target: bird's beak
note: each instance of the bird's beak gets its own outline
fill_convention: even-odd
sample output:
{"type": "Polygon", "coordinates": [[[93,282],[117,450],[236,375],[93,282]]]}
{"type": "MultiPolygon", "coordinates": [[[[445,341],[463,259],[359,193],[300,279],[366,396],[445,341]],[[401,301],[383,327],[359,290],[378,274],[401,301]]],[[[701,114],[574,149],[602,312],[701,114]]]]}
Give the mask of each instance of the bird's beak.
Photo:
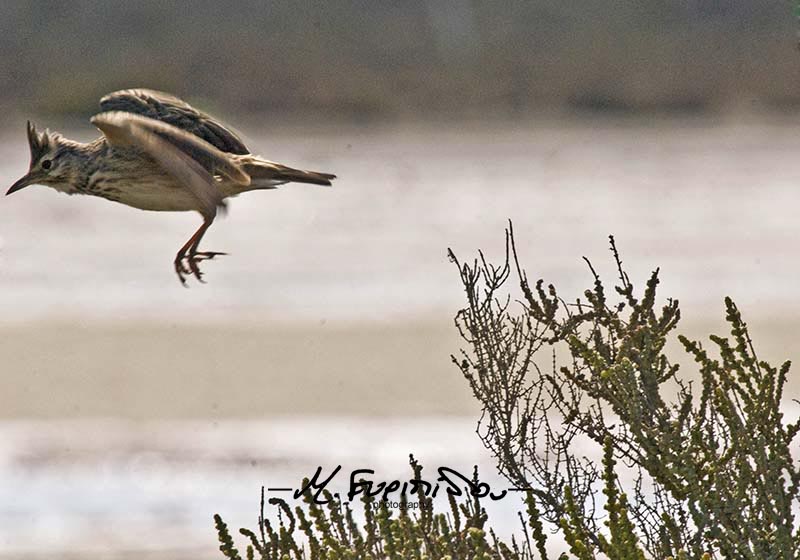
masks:
{"type": "Polygon", "coordinates": [[[35,183],[35,178],[30,174],[26,174],[12,185],[6,193],[7,196],[22,189],[34,183],[35,183]]]}

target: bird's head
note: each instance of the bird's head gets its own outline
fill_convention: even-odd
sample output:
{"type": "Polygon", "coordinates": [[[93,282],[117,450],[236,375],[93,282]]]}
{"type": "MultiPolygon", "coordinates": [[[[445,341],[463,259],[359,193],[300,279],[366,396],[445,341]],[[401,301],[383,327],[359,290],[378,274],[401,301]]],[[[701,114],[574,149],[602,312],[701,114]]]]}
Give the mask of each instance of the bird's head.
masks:
{"type": "Polygon", "coordinates": [[[60,134],[52,133],[48,130],[38,133],[30,120],[27,125],[27,132],[31,158],[29,172],[13,184],[5,194],[9,195],[26,187],[33,184],[39,184],[49,186],[57,190],[67,192],[74,192],[73,185],[77,178],[80,168],[79,162],[76,157],[75,143],[64,139],[60,134]]]}

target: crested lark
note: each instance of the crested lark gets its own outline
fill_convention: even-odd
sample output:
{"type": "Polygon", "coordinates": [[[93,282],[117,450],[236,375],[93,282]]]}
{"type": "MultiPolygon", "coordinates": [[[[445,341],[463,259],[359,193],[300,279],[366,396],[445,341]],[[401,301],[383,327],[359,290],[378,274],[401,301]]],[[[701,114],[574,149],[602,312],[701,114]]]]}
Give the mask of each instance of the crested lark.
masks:
{"type": "Polygon", "coordinates": [[[28,122],[28,138],[31,154],[29,172],[15,183],[6,194],[11,194],[31,184],[43,184],[63,193],[94,195],[144,210],[165,211],[197,211],[203,216],[203,223],[178,252],[174,261],[175,271],[182,284],[186,285],[186,276],[193,275],[202,282],[199,263],[225,253],[198,251],[199,244],[226,198],[248,191],[272,189],[284,183],[295,182],[329,186],[336,175],[295,169],[254,156],[239,137],[219,122],[170,94],[142,89],[130,89],[109,94],[100,100],[101,112],[90,120],[104,135],[86,145],[47,131],[40,133],[28,122]]]}

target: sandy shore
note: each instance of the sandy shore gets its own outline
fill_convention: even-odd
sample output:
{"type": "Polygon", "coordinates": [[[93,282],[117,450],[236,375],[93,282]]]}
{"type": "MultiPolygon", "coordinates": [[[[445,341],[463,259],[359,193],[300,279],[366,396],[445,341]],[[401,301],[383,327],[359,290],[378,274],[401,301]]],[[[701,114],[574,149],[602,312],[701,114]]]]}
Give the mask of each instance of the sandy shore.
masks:
{"type": "Polygon", "coordinates": [[[475,411],[468,389],[448,356],[458,348],[457,337],[448,323],[421,322],[396,325],[335,326],[327,323],[303,326],[186,326],[155,324],[34,324],[0,328],[0,347],[5,390],[0,392],[0,417],[38,417],[118,416],[135,418],[244,417],[295,414],[366,414],[370,415],[469,414],[475,411]]]}
{"type": "MultiPolygon", "coordinates": [[[[470,415],[478,413],[465,382],[448,357],[459,349],[459,340],[450,320],[444,319],[390,324],[222,325],[117,324],[93,323],[38,323],[0,327],[0,344],[4,390],[0,392],[0,418],[53,418],[111,416],[127,418],[246,418],[292,414],[338,415],[470,415]]],[[[759,316],[750,319],[751,332],[761,357],[776,361],[798,357],[797,335],[800,320],[759,316]]],[[[710,333],[726,334],[721,311],[718,318],[683,322],[679,331],[702,340],[710,333]]],[[[800,391],[800,383],[789,381],[800,391]]],[[[683,358],[689,373],[691,364],[683,358]]]]}
{"type": "MultiPolygon", "coordinates": [[[[473,432],[478,412],[464,381],[447,356],[459,346],[450,324],[431,320],[390,325],[215,325],[196,326],[156,324],[46,323],[0,327],[0,350],[4,390],[0,392],[0,540],[0,559],[37,560],[46,558],[123,560],[210,559],[219,557],[210,515],[220,511],[233,527],[253,526],[258,490],[262,484],[288,485],[320,465],[368,466],[395,477],[404,474],[409,451],[431,466],[447,464],[466,469],[478,462],[488,478],[497,478],[493,462],[473,432]],[[137,540],[140,534],[149,535],[146,544],[137,540]]],[[[797,321],[760,316],[749,323],[760,357],[772,360],[796,357],[797,321]]],[[[511,533],[519,506],[504,500],[490,518],[495,529],[511,533]]],[[[725,332],[720,321],[684,324],[680,331],[692,337],[725,332]]],[[[798,376],[791,374],[787,399],[800,395],[798,376]]]]}

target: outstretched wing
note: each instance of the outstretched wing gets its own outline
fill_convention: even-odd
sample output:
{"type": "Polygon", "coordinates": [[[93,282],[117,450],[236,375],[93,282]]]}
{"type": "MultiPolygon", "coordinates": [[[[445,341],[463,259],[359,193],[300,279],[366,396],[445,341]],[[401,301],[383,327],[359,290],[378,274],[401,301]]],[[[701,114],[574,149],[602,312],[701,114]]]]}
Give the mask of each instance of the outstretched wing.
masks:
{"type": "Polygon", "coordinates": [[[182,100],[170,94],[146,89],[127,89],[108,94],[100,100],[101,112],[123,111],[161,121],[186,131],[202,139],[221,151],[241,155],[251,153],[237,135],[208,115],[197,110],[182,100]]]}
{"type": "Polygon", "coordinates": [[[222,195],[213,174],[223,175],[234,181],[245,186],[250,184],[250,177],[232,157],[196,136],[164,122],[124,112],[108,112],[95,115],[90,121],[105,135],[111,146],[134,146],[144,151],[191,193],[197,200],[203,216],[211,220],[216,214],[216,209],[222,202],[222,195]]]}

